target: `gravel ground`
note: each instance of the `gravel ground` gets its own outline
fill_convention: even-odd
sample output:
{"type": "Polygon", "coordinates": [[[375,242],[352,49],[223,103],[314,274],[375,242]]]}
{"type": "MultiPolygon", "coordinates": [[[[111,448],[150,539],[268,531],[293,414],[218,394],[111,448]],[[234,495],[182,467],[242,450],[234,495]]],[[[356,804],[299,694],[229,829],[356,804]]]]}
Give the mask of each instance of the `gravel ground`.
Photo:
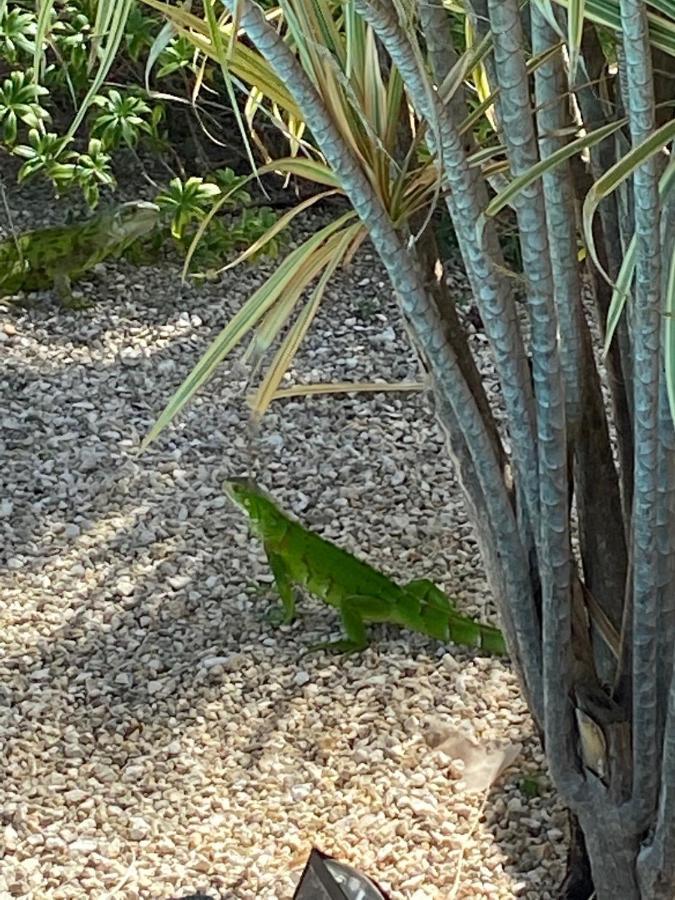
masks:
{"type": "MultiPolygon", "coordinates": [[[[295,624],[275,630],[264,616],[275,600],[260,546],[248,538],[246,523],[224,500],[220,483],[229,475],[253,472],[282,502],[320,532],[400,578],[432,576],[470,613],[494,621],[476,550],[426,394],[327,396],[278,402],[255,434],[246,426],[245,371],[226,363],[190,410],[141,458],[135,451],[157,412],[217,331],[269,269],[238,270],[205,287],[180,287],[177,265],[139,269],[109,263],[81,289],[99,303],[89,312],[66,313],[46,294],[28,312],[0,305],[0,339],[5,360],[0,376],[1,531],[0,610],[0,766],[0,898],[169,898],[202,891],[214,898],[289,899],[312,843],[372,874],[395,899],[553,897],[567,850],[565,817],[546,778],[543,759],[509,664],[387,628],[376,629],[374,646],[358,657],[300,656],[307,644],[339,632],[338,617],[322,604],[307,599],[295,624]],[[522,754],[487,796],[462,792],[462,770],[424,739],[431,722],[472,735],[480,742],[523,742],[522,754]],[[530,799],[520,789],[524,776],[540,776],[540,794],[530,799]]],[[[378,266],[366,248],[333,286],[292,375],[292,380],[416,380],[420,373],[378,266]]],[[[36,187],[8,191],[19,228],[52,214],[36,187]]]]}

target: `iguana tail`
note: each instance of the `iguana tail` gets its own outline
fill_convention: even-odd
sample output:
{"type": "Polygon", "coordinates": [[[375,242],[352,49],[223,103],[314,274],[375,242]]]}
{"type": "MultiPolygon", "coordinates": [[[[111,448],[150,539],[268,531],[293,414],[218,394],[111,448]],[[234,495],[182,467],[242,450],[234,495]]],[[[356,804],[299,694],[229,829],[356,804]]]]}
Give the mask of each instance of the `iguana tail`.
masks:
{"type": "Polygon", "coordinates": [[[507,655],[507,648],[501,631],[495,627],[482,624],[458,612],[454,603],[435,585],[426,578],[408,583],[404,589],[418,598],[420,603],[420,612],[425,633],[442,641],[451,641],[456,644],[479,649],[498,655],[507,655]]]}

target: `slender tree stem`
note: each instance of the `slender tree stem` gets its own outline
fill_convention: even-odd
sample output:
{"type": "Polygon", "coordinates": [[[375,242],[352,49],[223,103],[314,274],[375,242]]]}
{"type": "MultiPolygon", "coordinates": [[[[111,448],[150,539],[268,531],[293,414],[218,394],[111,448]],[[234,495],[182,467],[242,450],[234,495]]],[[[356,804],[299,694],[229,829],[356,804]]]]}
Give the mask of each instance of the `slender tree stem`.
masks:
{"type": "Polygon", "coordinates": [[[475,176],[468,164],[457,124],[451,120],[448,110],[435,101],[436,96],[421,72],[407,37],[391,10],[380,0],[355,0],[355,7],[376,32],[401,74],[415,109],[428,124],[430,148],[440,156],[443,176],[450,188],[446,200],[473,292],[478,304],[488,337],[491,342],[508,412],[515,451],[513,455],[533,527],[537,528],[538,516],[535,435],[531,385],[512,292],[500,270],[501,253],[492,222],[484,230],[481,242],[478,238],[476,224],[484,211],[487,194],[477,194],[475,176]]]}
{"type": "MultiPolygon", "coordinates": [[[[658,178],[656,162],[653,158],[638,167],[633,175],[635,228],[638,247],[636,269],[633,337],[635,366],[634,411],[635,454],[633,518],[633,624],[632,631],[633,665],[632,671],[634,772],[632,801],[635,817],[646,828],[656,805],[660,754],[658,697],[657,693],[658,601],[657,508],[659,444],[658,435],[659,376],[661,365],[660,338],[660,244],[658,178]]],[[[630,116],[632,141],[636,146],[654,131],[654,100],[653,81],[645,4],[636,0],[620,0],[625,58],[626,103],[630,116]]]]}
{"type": "MultiPolygon", "coordinates": [[[[447,203],[468,274],[494,353],[509,417],[516,469],[526,505],[519,529],[522,541],[527,545],[531,527],[536,530],[538,519],[538,505],[536,469],[537,463],[530,380],[513,298],[493,261],[499,256],[498,242],[492,227],[484,229],[483,244],[478,238],[475,224],[483,212],[456,125],[450,120],[447,110],[434,102],[435,95],[426,83],[405,33],[392,13],[376,0],[355,0],[355,7],[376,32],[401,74],[414,106],[430,127],[430,143],[440,156],[443,174],[450,188],[447,203]],[[431,135],[436,135],[439,143],[436,148],[431,135]]],[[[520,659],[525,669],[527,684],[540,677],[540,642],[538,618],[531,587],[526,596],[512,595],[508,600],[518,638],[520,659]]]]}
{"type": "MultiPolygon", "coordinates": [[[[618,324],[615,338],[610,347],[606,365],[618,445],[624,523],[629,521],[633,495],[632,376],[632,357],[626,318],[622,317],[618,324]]],[[[602,100],[594,85],[601,84],[604,77],[606,91],[610,92],[611,86],[606,79],[604,55],[593,26],[589,24],[584,31],[582,46],[585,69],[579,66],[574,86],[584,126],[591,130],[606,124],[619,113],[607,102],[602,100]]],[[[601,264],[612,280],[616,280],[620,267],[622,253],[616,194],[612,193],[601,202],[594,226],[595,241],[601,264]]],[[[611,137],[589,149],[591,176],[598,180],[616,161],[616,140],[611,137]]],[[[591,267],[590,274],[593,284],[599,324],[604,339],[607,314],[611,299],[611,288],[595,269],[591,267]]],[[[590,186],[580,178],[581,200],[590,186]]]]}
{"type": "MultiPolygon", "coordinates": [[[[552,271],[555,288],[555,299],[560,335],[560,352],[565,394],[565,404],[568,436],[573,443],[581,418],[582,388],[580,377],[582,336],[581,284],[578,271],[575,195],[569,163],[564,163],[546,173],[543,177],[552,271]]],[[[541,159],[545,159],[564,146],[567,140],[562,136],[571,123],[566,107],[566,84],[561,57],[557,54],[536,69],[535,76],[535,101],[541,159]]],[[[558,37],[538,7],[531,7],[533,48],[534,54],[543,54],[559,41],[558,37]]]]}
{"type": "MultiPolygon", "coordinates": [[[[579,525],[580,548],[586,584],[614,626],[619,630],[626,574],[626,552],[619,483],[612,453],[600,384],[581,300],[582,288],[577,257],[576,196],[571,164],[565,163],[544,174],[543,179],[557,315],[559,324],[561,364],[563,373],[569,449],[568,457],[573,474],[579,525]]],[[[565,145],[571,122],[562,56],[557,54],[536,69],[535,76],[536,103],[540,154],[544,159],[565,145]]],[[[558,36],[539,9],[531,7],[533,52],[541,55],[559,41],[558,36]]],[[[596,653],[605,681],[612,681],[615,661],[599,639],[596,653]]]]}
{"type": "Polygon", "coordinates": [[[643,849],[638,857],[638,874],[644,896],[656,900],[671,900],[675,877],[675,668],[671,677],[660,776],[660,790],[655,830],[651,841],[643,849]]]}
{"type": "MultiPolygon", "coordinates": [[[[565,792],[578,788],[579,780],[576,769],[575,731],[572,713],[571,590],[572,564],[569,525],[565,403],[558,341],[553,278],[548,241],[544,197],[541,182],[535,182],[521,191],[515,201],[525,274],[527,278],[537,419],[541,525],[538,542],[543,601],[543,646],[544,714],[547,753],[554,779],[565,792]]],[[[500,90],[501,125],[512,172],[515,177],[527,171],[538,159],[527,73],[523,49],[524,43],[518,0],[487,0],[495,51],[495,68],[500,90]]]]}

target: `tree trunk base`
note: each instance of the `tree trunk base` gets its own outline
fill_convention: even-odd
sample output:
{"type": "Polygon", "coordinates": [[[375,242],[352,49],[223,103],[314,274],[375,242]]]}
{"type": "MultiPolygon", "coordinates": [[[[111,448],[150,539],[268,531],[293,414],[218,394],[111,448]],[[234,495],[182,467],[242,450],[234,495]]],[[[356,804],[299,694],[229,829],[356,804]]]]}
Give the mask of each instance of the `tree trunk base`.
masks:
{"type": "Polygon", "coordinates": [[[641,894],[637,881],[636,865],[640,846],[640,838],[632,829],[630,819],[626,819],[626,813],[619,808],[608,807],[603,804],[596,804],[580,809],[579,826],[582,830],[591,868],[596,900],[647,900],[648,895],[641,894]]]}
{"type": "Polygon", "coordinates": [[[588,900],[593,894],[594,888],[590,864],[584,836],[576,816],[570,813],[570,847],[567,860],[567,869],[565,877],[559,888],[558,900],[588,900]]]}

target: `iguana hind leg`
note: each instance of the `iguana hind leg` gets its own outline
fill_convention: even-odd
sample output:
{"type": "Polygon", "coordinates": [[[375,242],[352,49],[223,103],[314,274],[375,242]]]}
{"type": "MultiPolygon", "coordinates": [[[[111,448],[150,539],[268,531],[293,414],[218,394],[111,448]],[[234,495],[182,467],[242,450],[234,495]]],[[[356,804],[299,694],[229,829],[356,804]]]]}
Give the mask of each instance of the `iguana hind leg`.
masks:
{"type": "Polygon", "coordinates": [[[416,579],[409,582],[404,586],[406,591],[413,593],[421,600],[425,601],[428,605],[445,610],[449,609],[455,612],[456,606],[452,600],[439,588],[434,583],[428,579],[416,579]]]}
{"type": "Polygon", "coordinates": [[[404,590],[418,599],[420,604],[419,611],[420,624],[419,629],[428,635],[442,641],[447,641],[449,637],[449,620],[456,608],[454,604],[434,583],[427,579],[417,579],[406,584],[404,590]]]}
{"type": "Polygon", "coordinates": [[[295,614],[295,594],[289,570],[283,557],[266,548],[265,549],[269,564],[273,574],[277,590],[282,603],[282,609],[273,609],[267,617],[275,624],[288,624],[293,621],[295,614]]]}
{"type": "Polygon", "coordinates": [[[494,627],[476,622],[468,617],[457,614],[450,618],[449,627],[449,637],[453,643],[464,646],[471,647],[497,655],[507,655],[507,650],[504,638],[500,630],[494,627]]]}
{"type": "Polygon", "coordinates": [[[421,604],[421,615],[426,633],[443,641],[451,641],[456,644],[485,651],[499,655],[505,655],[507,651],[502,633],[495,627],[482,624],[459,612],[454,602],[443,593],[437,586],[427,579],[413,581],[406,585],[405,590],[419,597],[421,604]]]}

